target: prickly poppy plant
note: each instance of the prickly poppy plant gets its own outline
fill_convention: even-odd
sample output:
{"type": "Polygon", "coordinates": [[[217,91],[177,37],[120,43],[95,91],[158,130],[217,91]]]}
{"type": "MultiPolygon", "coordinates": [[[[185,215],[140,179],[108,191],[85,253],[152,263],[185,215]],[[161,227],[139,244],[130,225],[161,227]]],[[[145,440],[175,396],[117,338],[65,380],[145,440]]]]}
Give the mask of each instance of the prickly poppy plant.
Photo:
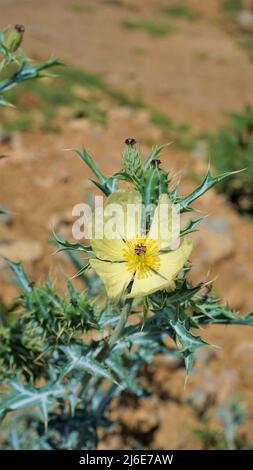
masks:
{"type": "MultiPolygon", "coordinates": [[[[193,367],[195,350],[208,345],[196,332],[200,327],[210,324],[226,324],[253,325],[253,312],[243,317],[221,303],[211,292],[211,284],[201,282],[194,286],[190,280],[192,240],[190,234],[198,229],[202,218],[190,218],[185,226],[180,227],[180,213],[193,213],[192,203],[212,187],[227,180],[234,174],[228,172],[214,177],[209,170],[202,183],[190,194],[181,197],[178,185],[172,181],[170,173],[163,168],[160,155],[165,146],[156,147],[143,162],[134,137],[125,140],[121,169],[112,176],[105,176],[85,149],[76,152],[94,173],[94,183],[103,196],[103,212],[100,206],[89,211],[72,226],[76,242],[70,242],[55,233],[55,241],[59,250],[67,253],[77,269],[84,288],[76,289],[74,281],[68,279],[65,295],[58,293],[50,277],[43,286],[30,281],[21,264],[8,261],[21,294],[10,307],[0,304],[0,408],[2,449],[95,449],[99,443],[100,428],[109,433],[115,425],[110,418],[110,404],[114,398],[129,393],[138,397],[150,394],[141,379],[144,365],[150,364],[156,355],[174,355],[183,358],[187,377],[193,367]],[[174,348],[167,346],[169,337],[174,343],[174,348]],[[85,230],[80,233],[82,223],[85,230]]],[[[33,66],[21,49],[25,27],[17,24],[13,30],[0,32],[0,52],[2,56],[0,71],[4,75],[0,81],[0,105],[9,105],[4,93],[25,80],[47,76],[46,69],[59,64],[57,59],[33,66]]]]}
{"type": "Polygon", "coordinates": [[[209,170],[201,184],[190,194],[181,196],[178,185],[172,181],[170,173],[163,168],[160,155],[165,146],[157,147],[143,162],[135,139],[127,139],[123,153],[122,168],[111,176],[105,176],[85,149],[76,152],[94,173],[94,183],[104,197],[104,217],[99,216],[97,224],[94,207],[87,223],[86,239],[70,242],[55,233],[55,238],[59,251],[65,251],[78,269],[83,288],[76,289],[74,281],[68,280],[65,295],[58,294],[50,277],[44,286],[30,282],[20,263],[9,262],[20,290],[20,296],[10,309],[2,309],[0,332],[1,394],[0,411],[4,436],[4,449],[95,449],[99,443],[98,430],[102,428],[109,433],[115,424],[110,420],[109,408],[113,399],[128,392],[139,397],[150,393],[141,380],[143,365],[150,364],[157,354],[181,356],[184,361],[187,376],[194,365],[195,351],[208,345],[195,331],[207,324],[226,324],[253,325],[253,312],[243,317],[213,296],[210,283],[193,284],[190,279],[191,233],[199,228],[202,218],[189,217],[188,223],[181,228],[176,221],[182,213],[194,214],[192,203],[215,185],[229,177],[231,173],[213,176],[209,170]],[[168,346],[167,338],[174,340],[174,348],[168,346]],[[115,218],[112,208],[116,210],[119,219],[115,218]]]}

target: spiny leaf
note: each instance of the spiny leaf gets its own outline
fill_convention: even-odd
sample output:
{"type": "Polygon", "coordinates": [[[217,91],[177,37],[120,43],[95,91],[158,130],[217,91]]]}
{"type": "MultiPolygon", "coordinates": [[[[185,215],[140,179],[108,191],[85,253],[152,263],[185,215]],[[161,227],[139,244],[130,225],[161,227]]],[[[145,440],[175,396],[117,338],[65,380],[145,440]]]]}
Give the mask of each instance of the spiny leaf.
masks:
{"type": "Polygon", "coordinates": [[[35,387],[31,384],[24,384],[21,382],[19,376],[9,382],[11,390],[0,403],[0,416],[4,416],[9,411],[14,411],[29,407],[38,407],[42,415],[45,425],[47,427],[48,417],[48,413],[50,406],[54,403],[57,398],[63,398],[67,395],[64,387],[58,383],[49,382],[46,386],[39,388],[35,387]]]}
{"type": "Polygon", "coordinates": [[[2,96],[0,96],[0,107],[1,105],[4,106],[14,107],[11,103],[2,96]]]}
{"type": "Polygon", "coordinates": [[[72,345],[68,346],[61,347],[68,360],[62,369],[61,378],[62,378],[68,374],[73,370],[79,370],[87,372],[92,376],[105,378],[113,381],[111,373],[108,368],[102,365],[97,361],[91,357],[87,355],[87,351],[83,350],[76,345],[72,345]]]}
{"type": "Polygon", "coordinates": [[[13,262],[9,260],[8,259],[8,264],[11,269],[15,274],[15,278],[17,281],[22,290],[23,291],[27,293],[32,292],[32,288],[30,284],[30,282],[27,276],[21,263],[17,262],[13,262]]]}
{"type": "Polygon", "coordinates": [[[83,275],[86,271],[90,269],[90,265],[88,262],[85,266],[84,264],[83,267],[72,277],[73,279],[83,275]]]}
{"type": "Polygon", "coordinates": [[[111,177],[107,178],[102,172],[94,161],[90,154],[84,149],[83,150],[75,149],[71,149],[76,152],[91,170],[95,175],[98,179],[98,181],[90,180],[107,196],[111,194],[111,193],[117,189],[117,179],[113,177],[111,177]]]}
{"type": "Polygon", "coordinates": [[[193,367],[194,361],[194,353],[187,349],[182,352],[184,360],[186,372],[188,376],[189,372],[190,373],[193,367]]]}
{"type": "Polygon", "coordinates": [[[85,149],[81,150],[77,149],[71,149],[76,152],[86,164],[92,171],[96,176],[98,179],[100,184],[104,184],[105,183],[107,178],[104,175],[98,167],[91,156],[85,149]]]}
{"type": "Polygon", "coordinates": [[[112,352],[106,360],[106,363],[116,376],[121,386],[127,388],[138,395],[141,395],[142,391],[141,387],[139,386],[134,377],[133,371],[130,370],[124,363],[123,357],[116,353],[116,352],[112,352]]]}
{"type": "Polygon", "coordinates": [[[107,196],[111,195],[110,194],[118,189],[118,183],[117,178],[113,176],[113,178],[107,178],[105,182],[106,183],[101,183],[92,179],[91,178],[92,183],[96,186],[107,196]]]}
{"type": "Polygon", "coordinates": [[[69,240],[64,239],[58,235],[54,234],[54,238],[53,242],[54,242],[61,246],[60,247],[58,251],[58,252],[65,251],[73,250],[77,251],[81,251],[86,253],[90,255],[91,254],[93,253],[91,247],[89,246],[84,245],[81,243],[74,243],[67,241],[69,240]]]}
{"type": "Polygon", "coordinates": [[[253,326],[253,312],[243,316],[239,314],[235,311],[231,310],[228,305],[221,305],[218,299],[211,295],[208,295],[197,301],[193,305],[193,315],[191,316],[191,320],[194,325],[211,324],[235,324],[247,326],[253,326]]]}
{"type": "Polygon", "coordinates": [[[169,307],[172,305],[177,304],[181,305],[188,300],[190,300],[203,286],[202,282],[194,286],[186,279],[181,279],[176,281],[176,289],[170,292],[158,292],[149,296],[152,302],[152,306],[154,311],[158,311],[165,306],[169,307]]]}
{"type": "Polygon", "coordinates": [[[58,59],[51,59],[41,64],[33,66],[30,65],[28,59],[24,58],[20,65],[20,67],[16,73],[11,77],[1,82],[0,83],[0,93],[4,93],[9,90],[21,83],[29,79],[41,78],[41,71],[49,68],[54,66],[63,65],[58,59]]]}
{"type": "Polygon", "coordinates": [[[141,183],[140,179],[133,174],[129,174],[127,171],[123,170],[119,172],[118,172],[113,175],[116,179],[124,181],[126,181],[135,185],[136,189],[140,189],[141,187],[141,183]]]}
{"type": "Polygon", "coordinates": [[[185,212],[190,204],[204,194],[204,193],[217,184],[237,173],[244,170],[235,171],[231,172],[227,172],[219,175],[213,176],[212,177],[210,169],[209,167],[207,174],[202,182],[193,192],[186,196],[182,198],[178,198],[176,201],[179,205],[180,203],[180,208],[181,212],[185,212]]]}
{"type": "Polygon", "coordinates": [[[190,333],[182,322],[174,320],[170,320],[170,322],[169,322],[171,326],[174,330],[179,340],[179,341],[183,348],[183,350],[188,350],[188,351],[193,353],[194,352],[199,348],[207,345],[209,344],[202,340],[199,336],[197,337],[193,335],[190,333]]]}
{"type": "Polygon", "coordinates": [[[194,220],[189,220],[185,228],[180,231],[180,235],[181,237],[186,235],[187,234],[197,231],[197,229],[200,224],[204,219],[206,217],[201,217],[201,218],[194,220]]]}
{"type": "MultiPolygon", "coordinates": [[[[85,287],[88,288],[89,295],[93,293],[94,282],[94,278],[90,278],[92,277],[86,275],[85,272],[86,274],[87,269],[86,269],[80,273],[80,272],[84,267],[82,258],[79,255],[80,251],[78,254],[75,251],[71,250],[66,252],[67,255],[74,265],[78,270],[78,278],[79,276],[82,281],[84,281],[85,287]]],[[[97,279],[99,279],[98,276],[97,279]]]]}

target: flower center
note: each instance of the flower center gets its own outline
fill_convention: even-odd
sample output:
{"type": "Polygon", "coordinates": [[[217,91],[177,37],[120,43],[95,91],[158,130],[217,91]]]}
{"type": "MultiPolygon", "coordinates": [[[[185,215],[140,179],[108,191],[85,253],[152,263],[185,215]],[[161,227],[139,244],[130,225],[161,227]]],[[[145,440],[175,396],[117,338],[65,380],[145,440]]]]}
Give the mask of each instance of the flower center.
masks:
{"type": "Polygon", "coordinates": [[[141,254],[145,254],[147,250],[147,249],[145,245],[142,244],[144,243],[139,243],[135,246],[134,250],[135,252],[139,257],[141,254]]]}
{"type": "Polygon", "coordinates": [[[135,239],[126,241],[126,248],[122,251],[123,256],[128,263],[128,269],[132,271],[133,269],[138,277],[139,278],[143,278],[147,277],[151,274],[153,270],[158,270],[160,263],[159,256],[159,252],[156,240],[150,239],[147,237],[138,237],[135,239]]]}

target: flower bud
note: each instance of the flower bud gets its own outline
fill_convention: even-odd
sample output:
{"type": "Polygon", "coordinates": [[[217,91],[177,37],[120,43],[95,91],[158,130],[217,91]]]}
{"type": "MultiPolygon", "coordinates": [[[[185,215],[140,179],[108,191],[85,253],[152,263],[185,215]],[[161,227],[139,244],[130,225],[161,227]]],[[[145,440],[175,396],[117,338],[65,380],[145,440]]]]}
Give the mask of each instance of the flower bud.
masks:
{"type": "Polygon", "coordinates": [[[23,39],[23,35],[25,31],[25,27],[22,25],[18,24],[15,26],[15,30],[11,31],[7,38],[5,45],[5,46],[10,53],[13,53],[17,51],[21,44],[23,39]]]}
{"type": "Polygon", "coordinates": [[[135,146],[136,142],[134,138],[130,138],[125,140],[126,147],[123,152],[123,166],[126,171],[131,175],[140,176],[141,167],[141,163],[139,151],[135,146]]]}

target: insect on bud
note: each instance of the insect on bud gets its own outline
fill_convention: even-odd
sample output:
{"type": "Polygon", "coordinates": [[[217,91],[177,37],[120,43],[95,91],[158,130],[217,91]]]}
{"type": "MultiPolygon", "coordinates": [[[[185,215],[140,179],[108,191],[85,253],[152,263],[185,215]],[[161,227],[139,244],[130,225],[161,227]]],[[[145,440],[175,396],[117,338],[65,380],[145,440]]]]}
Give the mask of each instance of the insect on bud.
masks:
{"type": "Polygon", "coordinates": [[[128,138],[125,140],[125,144],[129,146],[133,146],[137,143],[135,139],[133,138],[128,138]]]}
{"type": "Polygon", "coordinates": [[[159,167],[160,163],[161,165],[161,160],[159,159],[153,159],[150,163],[151,167],[154,168],[159,167]]]}
{"type": "Polygon", "coordinates": [[[5,45],[6,49],[11,53],[13,53],[17,51],[21,44],[23,39],[23,35],[25,31],[25,27],[23,25],[19,24],[15,25],[15,30],[10,32],[10,33],[7,38],[5,45]]]}
{"type": "Polygon", "coordinates": [[[15,26],[15,30],[20,33],[24,33],[25,31],[25,26],[20,24],[16,24],[15,26]]]}

